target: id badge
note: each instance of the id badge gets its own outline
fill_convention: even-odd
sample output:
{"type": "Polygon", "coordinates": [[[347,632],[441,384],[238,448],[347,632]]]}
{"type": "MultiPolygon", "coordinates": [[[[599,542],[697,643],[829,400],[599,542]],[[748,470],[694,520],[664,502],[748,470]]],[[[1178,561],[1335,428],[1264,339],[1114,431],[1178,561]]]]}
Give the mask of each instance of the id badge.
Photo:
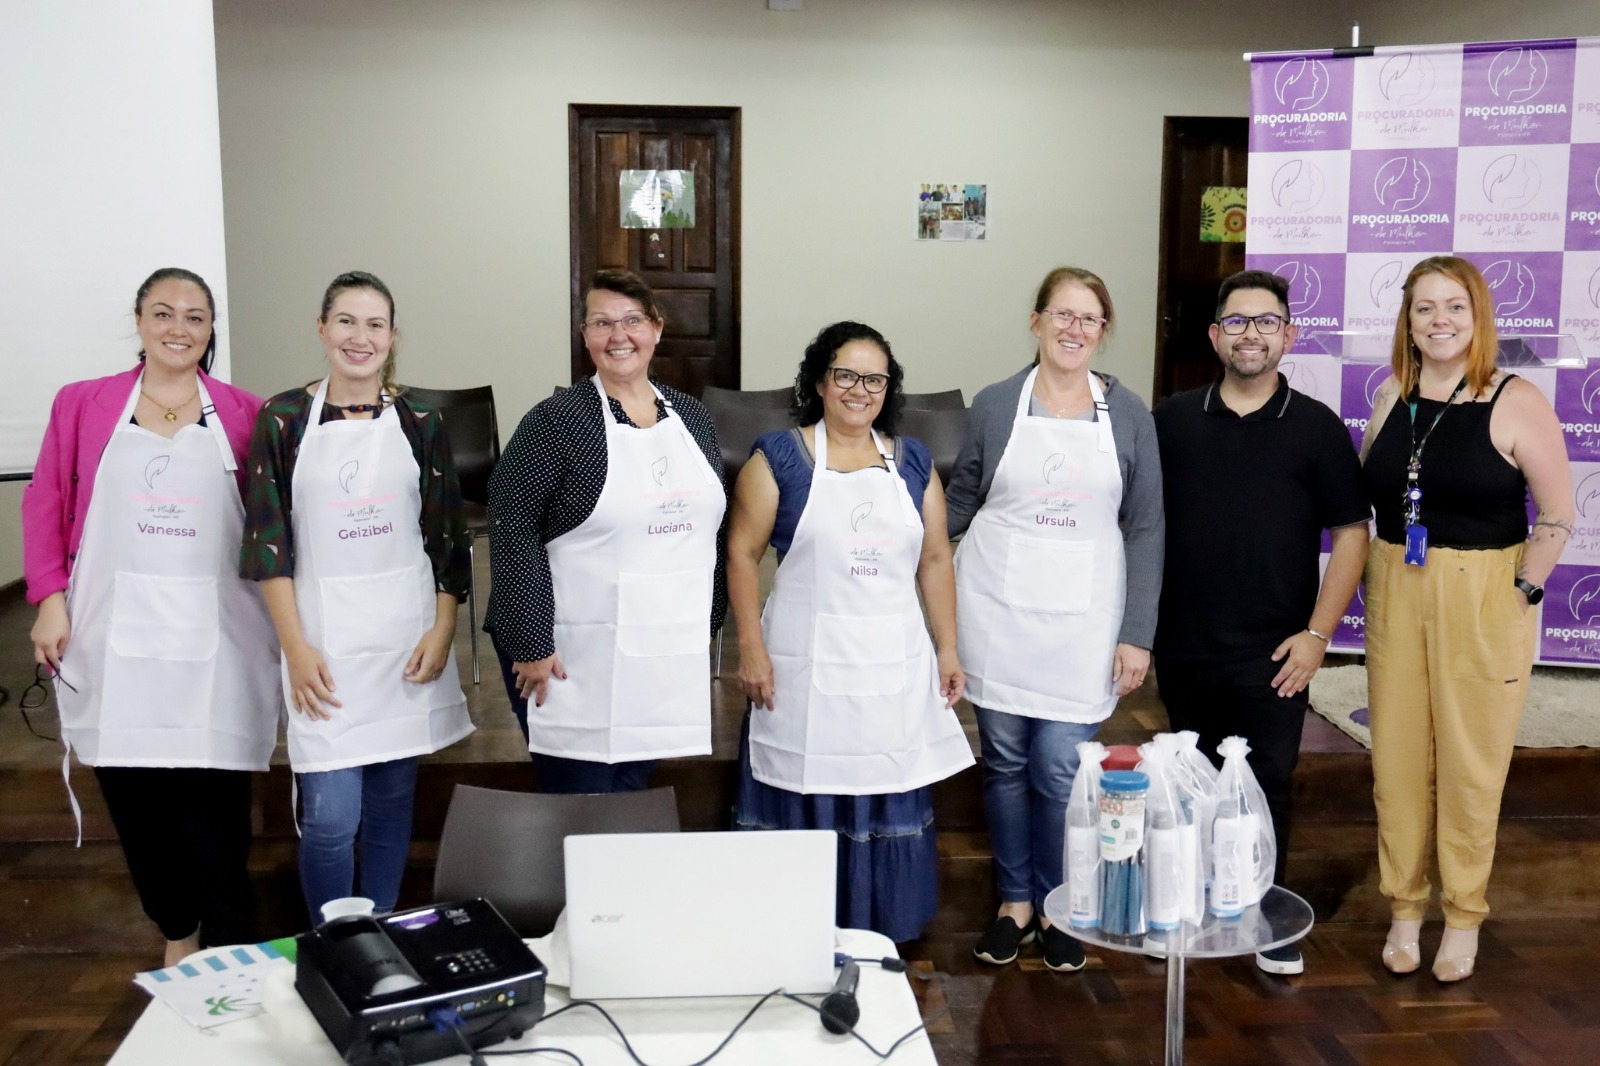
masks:
{"type": "Polygon", "coordinates": [[[1406,542],[1404,560],[1405,564],[1420,566],[1425,565],[1428,547],[1428,532],[1426,526],[1419,523],[1406,526],[1406,542]]]}

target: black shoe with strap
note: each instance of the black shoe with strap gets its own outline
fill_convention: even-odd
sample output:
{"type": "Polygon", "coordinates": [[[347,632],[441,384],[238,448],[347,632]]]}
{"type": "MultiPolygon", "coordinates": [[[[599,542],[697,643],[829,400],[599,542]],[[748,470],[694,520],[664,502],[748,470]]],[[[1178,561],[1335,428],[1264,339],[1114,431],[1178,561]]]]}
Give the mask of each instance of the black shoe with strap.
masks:
{"type": "Polygon", "coordinates": [[[1035,939],[1034,922],[1030,921],[1026,927],[1019,927],[1015,920],[1009,916],[1001,916],[995,920],[980,938],[973,950],[976,959],[994,965],[1007,965],[1016,960],[1020,946],[1031,942],[1035,939]]]}

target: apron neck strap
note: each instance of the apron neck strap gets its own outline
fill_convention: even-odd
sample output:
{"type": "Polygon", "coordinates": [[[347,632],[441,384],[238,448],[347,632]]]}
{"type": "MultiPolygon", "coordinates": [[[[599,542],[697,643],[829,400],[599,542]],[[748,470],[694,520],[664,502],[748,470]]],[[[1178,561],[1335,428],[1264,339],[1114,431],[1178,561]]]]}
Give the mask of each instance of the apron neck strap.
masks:
{"type": "MultiPolygon", "coordinates": [[[[1096,416],[1097,444],[1099,452],[1115,452],[1114,437],[1104,390],[1096,373],[1088,372],[1088,382],[1096,416]]],[[[1037,364],[1024,381],[1017,403],[1015,421],[1019,424],[1028,414],[1034,385],[1040,372],[1037,364]]]]}
{"type": "Polygon", "coordinates": [[[230,473],[237,472],[238,465],[221,418],[217,411],[202,377],[197,375],[197,391],[201,406],[201,416],[207,420],[207,425],[222,457],[224,469],[230,473]]]}
{"type": "MultiPolygon", "coordinates": [[[[920,524],[920,518],[909,491],[900,475],[891,450],[886,445],[875,429],[870,429],[874,446],[884,461],[900,504],[903,519],[908,527],[920,524]]],[[[827,458],[827,432],[825,420],[819,420],[815,425],[815,438],[813,447],[814,465],[812,476],[813,485],[825,473],[827,458]]]]}
{"type": "MultiPolygon", "coordinates": [[[[703,457],[699,442],[694,439],[682,417],[678,415],[673,404],[652,382],[650,388],[654,396],[667,410],[666,421],[673,424],[676,430],[683,438],[694,455],[703,457]]],[[[611,410],[609,398],[597,374],[590,378],[598,395],[604,423],[608,431],[620,425],[611,410]]],[[[703,479],[706,484],[721,488],[721,482],[712,469],[709,460],[701,464],[703,479]]]]}
{"type": "MultiPolygon", "coordinates": [[[[218,448],[225,471],[232,473],[237,471],[238,465],[221,419],[217,413],[203,379],[197,371],[196,378],[196,390],[201,409],[201,417],[206,420],[206,426],[218,448]]],[[[118,427],[124,426],[132,419],[143,387],[144,369],[142,365],[117,423],[118,427]]]]}
{"type": "Polygon", "coordinates": [[[1115,452],[1115,447],[1108,406],[1103,388],[1097,375],[1090,371],[1088,376],[1091,395],[1096,415],[1098,446],[1100,452],[1115,452]]]}

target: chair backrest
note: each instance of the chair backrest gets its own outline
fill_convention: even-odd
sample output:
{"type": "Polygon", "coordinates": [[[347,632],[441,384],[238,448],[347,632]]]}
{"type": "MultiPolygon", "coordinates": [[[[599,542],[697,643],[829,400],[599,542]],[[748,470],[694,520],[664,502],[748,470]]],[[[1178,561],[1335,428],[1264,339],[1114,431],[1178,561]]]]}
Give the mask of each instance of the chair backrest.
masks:
{"type": "Polygon", "coordinates": [[[953,389],[939,392],[925,393],[906,393],[903,398],[903,409],[938,410],[964,409],[966,405],[961,389],[953,389]]]}
{"type": "Polygon", "coordinates": [[[956,458],[964,441],[967,426],[968,412],[966,408],[932,410],[928,409],[907,408],[902,411],[898,432],[904,436],[918,438],[929,449],[936,469],[943,484],[948,485],[956,458]]]}
{"type": "Polygon", "coordinates": [[[679,831],[680,826],[674,790],[669,786],[636,792],[587,795],[568,795],[498,791],[458,783],[453,794],[440,840],[433,889],[434,901],[443,902],[480,896],[488,899],[524,938],[549,934],[565,904],[564,838],[578,834],[679,831]]]}
{"type": "Polygon", "coordinates": [[[787,406],[761,408],[727,400],[727,390],[716,390],[724,395],[714,395],[709,388],[702,401],[706,406],[715,427],[722,456],[725,483],[731,490],[757,439],[765,433],[789,428],[794,424],[787,406]]]}
{"type": "Polygon", "coordinates": [[[725,407],[735,406],[771,409],[787,409],[791,404],[794,395],[792,386],[773,389],[748,391],[724,389],[713,385],[706,385],[701,396],[702,401],[709,409],[715,403],[725,407]]]}
{"type": "Polygon", "coordinates": [[[405,395],[437,410],[442,417],[460,483],[463,500],[486,507],[488,500],[488,481],[500,454],[500,441],[492,385],[465,389],[443,390],[407,387],[405,395]]]}

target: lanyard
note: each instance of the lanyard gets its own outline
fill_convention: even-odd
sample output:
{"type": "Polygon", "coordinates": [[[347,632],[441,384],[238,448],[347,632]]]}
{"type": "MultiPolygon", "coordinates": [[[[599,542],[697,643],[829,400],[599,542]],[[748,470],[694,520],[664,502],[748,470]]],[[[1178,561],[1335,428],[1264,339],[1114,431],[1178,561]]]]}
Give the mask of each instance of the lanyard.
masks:
{"type": "Polygon", "coordinates": [[[1422,496],[1419,481],[1423,449],[1445,413],[1467,386],[1467,378],[1463,376],[1420,440],[1416,436],[1417,399],[1421,389],[1407,402],[1411,420],[1410,429],[1412,446],[1407,468],[1407,478],[1403,502],[1405,522],[1408,527],[1418,525],[1420,521],[1420,503],[1422,496]]]}

